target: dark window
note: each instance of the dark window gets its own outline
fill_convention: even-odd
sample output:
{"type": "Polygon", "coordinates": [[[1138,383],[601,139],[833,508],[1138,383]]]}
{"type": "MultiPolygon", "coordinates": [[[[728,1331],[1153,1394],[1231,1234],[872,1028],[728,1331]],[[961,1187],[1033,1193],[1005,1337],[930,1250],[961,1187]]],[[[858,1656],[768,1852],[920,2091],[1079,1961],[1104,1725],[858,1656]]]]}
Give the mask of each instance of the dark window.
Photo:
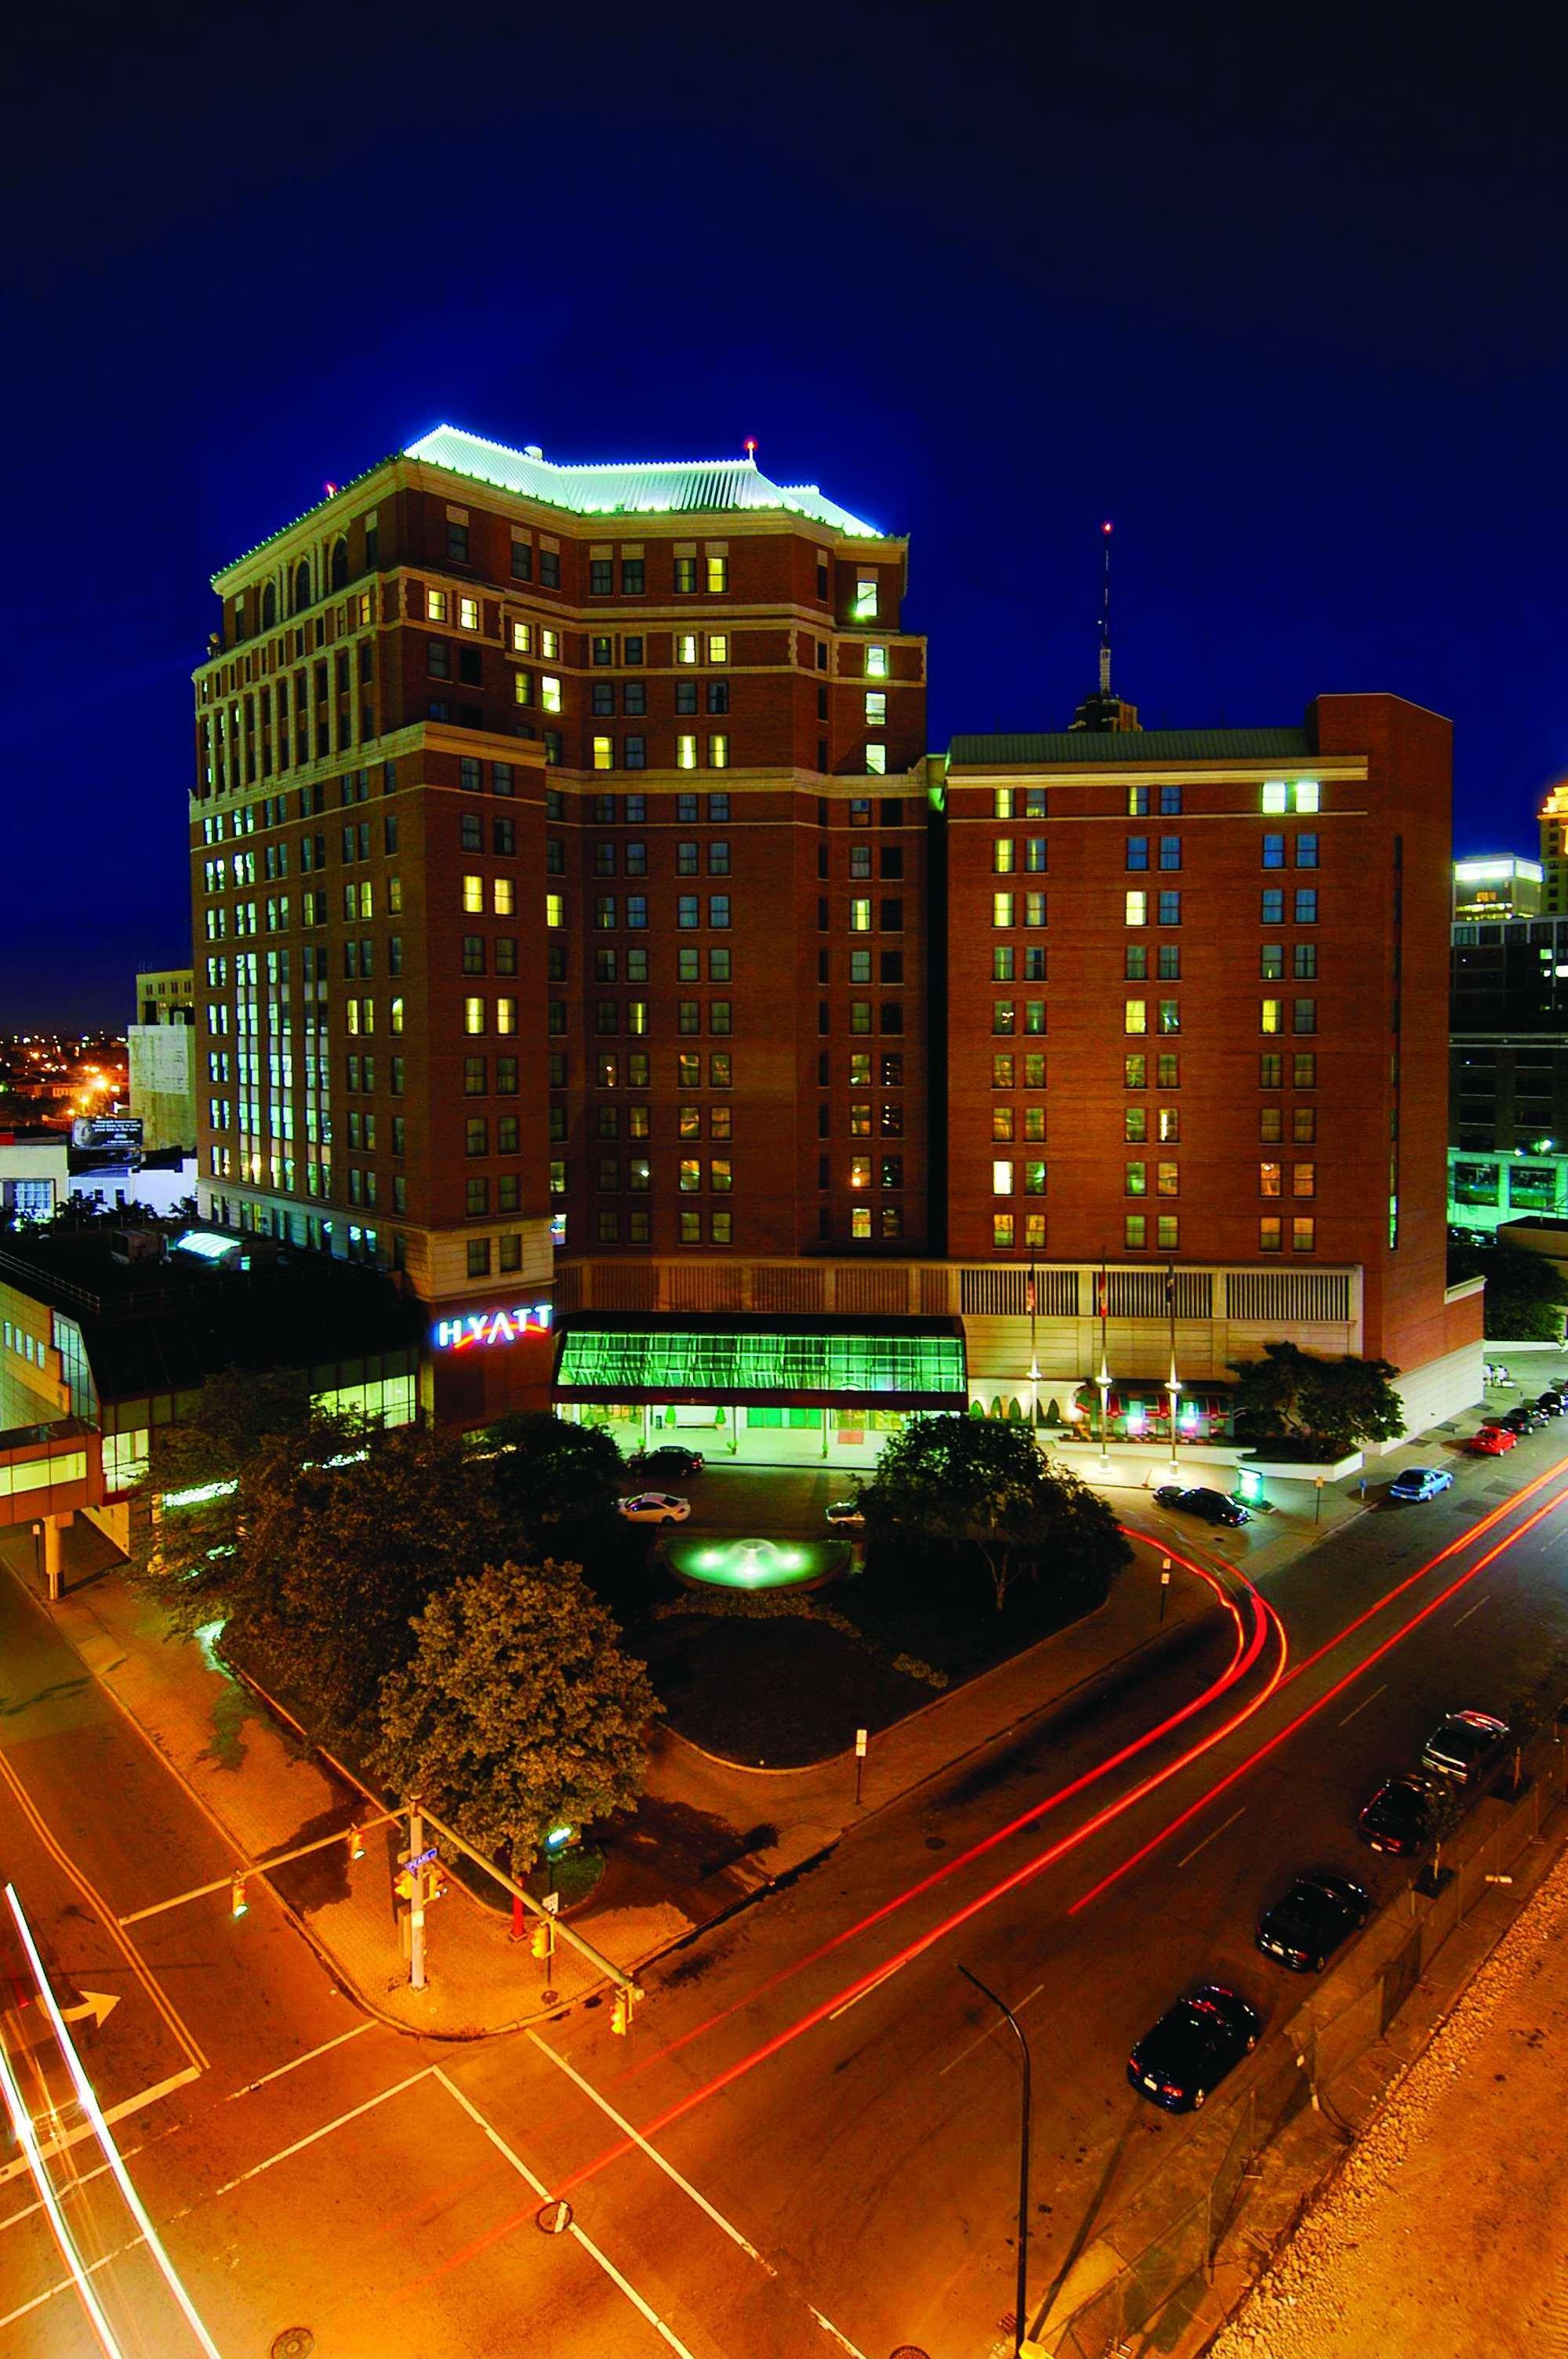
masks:
{"type": "Polygon", "coordinates": [[[709,713],[727,713],[730,710],[730,686],[727,680],[713,680],[708,682],[707,691],[707,709],[709,713]]]}
{"type": "Polygon", "coordinates": [[[623,683],[622,699],[622,710],[629,716],[636,717],[643,715],[646,711],[646,696],[645,684],[641,681],[629,680],[623,683]]]}
{"type": "Polygon", "coordinates": [[[623,740],[622,766],[628,768],[641,768],[646,766],[646,738],[640,734],[629,734],[623,740]]]}
{"type": "Polygon", "coordinates": [[[514,579],[530,582],[534,578],[533,549],[530,543],[514,540],[512,547],[512,573],[514,579]]]}
{"type": "Polygon", "coordinates": [[[589,592],[594,595],[608,595],[611,593],[613,586],[612,561],[606,559],[592,559],[589,563],[589,592]]]}
{"type": "Polygon", "coordinates": [[[468,526],[449,519],[447,527],[447,554],[449,561],[467,566],[470,555],[470,531],[468,526]]]}
{"type": "Polygon", "coordinates": [[[683,680],[676,682],[675,694],[675,711],[679,715],[695,714],[698,710],[698,683],[694,680],[683,680]]]}
{"type": "Polygon", "coordinates": [[[459,679],[463,684],[482,686],[482,658],[481,649],[461,647],[459,651],[459,679]]]}
{"type": "Polygon", "coordinates": [[[626,559],[622,560],[622,594],[633,595],[643,595],[645,572],[644,560],[640,559],[626,559]]]}
{"type": "Polygon", "coordinates": [[[482,850],[482,822],[480,813],[464,812],[460,816],[460,848],[464,851],[479,852],[482,850]]]}
{"type": "Polygon", "coordinates": [[[680,594],[695,592],[697,585],[697,564],[695,557],[676,557],[674,560],[674,591],[680,594]]]}
{"type": "Polygon", "coordinates": [[[539,580],[542,586],[559,589],[560,582],[560,561],[558,552],[542,549],[539,552],[539,580]]]}
{"type": "Polygon", "coordinates": [[[427,641],[427,669],[431,677],[446,679],[451,677],[450,648],[448,643],[435,638],[427,641]]]}

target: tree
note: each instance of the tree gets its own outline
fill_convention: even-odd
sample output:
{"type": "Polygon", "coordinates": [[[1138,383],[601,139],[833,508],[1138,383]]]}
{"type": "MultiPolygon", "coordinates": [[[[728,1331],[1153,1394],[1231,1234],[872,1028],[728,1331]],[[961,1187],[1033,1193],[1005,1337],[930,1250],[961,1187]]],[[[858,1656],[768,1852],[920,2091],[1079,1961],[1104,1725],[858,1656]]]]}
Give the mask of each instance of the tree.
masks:
{"type": "Polygon", "coordinates": [[[616,1442],[600,1428],[571,1423],[546,1410],[504,1416],[491,1431],[496,1453],[491,1468],[500,1507],[511,1528],[536,1545],[548,1527],[589,1522],[610,1512],[625,1471],[616,1442]]]}
{"type": "Polygon", "coordinates": [[[860,1500],[869,1540],[881,1546],[900,1542],[917,1546],[934,1539],[979,1552],[991,1579],[998,1613],[1003,1610],[1010,1587],[1048,1554],[1067,1582],[1103,1589],[1130,1554],[1107,1505],[1074,1476],[1046,1465],[1028,1428],[1000,1420],[934,1415],[914,1419],[888,1442],[860,1500]]]}
{"type": "Polygon", "coordinates": [[[1350,1355],[1329,1361],[1305,1353],[1292,1343],[1266,1343],[1262,1359],[1232,1364],[1237,1382],[1235,1413],[1238,1429],[1257,1439],[1283,1439],[1307,1446],[1312,1455],[1326,1459],[1342,1457],[1363,1441],[1398,1440],[1406,1430],[1400,1399],[1392,1386],[1398,1370],[1382,1359],[1365,1360],[1350,1355]]]}
{"type": "Polygon", "coordinates": [[[1431,1793],[1426,1820],[1426,1836],[1433,1847],[1431,1864],[1417,1879],[1418,1887],[1430,1897],[1441,1892],[1452,1871],[1445,1873],[1443,1867],[1443,1847],[1455,1834],[1468,1812],[1468,1798],[1462,1787],[1444,1778],[1435,1783],[1431,1793]]]}
{"type": "Polygon", "coordinates": [[[1563,1332],[1563,1308],[1568,1305],[1568,1280],[1552,1261],[1528,1248],[1496,1243],[1487,1246],[1452,1245],[1448,1256],[1448,1276],[1451,1285],[1478,1276],[1485,1277],[1484,1332],[1487,1339],[1561,1342],[1563,1332]]]}
{"type": "Polygon", "coordinates": [[[431,1600],[414,1622],[415,1648],[405,1667],[391,1673],[382,1686],[376,1767],[400,1794],[423,1799],[488,1855],[508,1852],[514,1875],[525,1873],[551,1821],[592,1821],[633,1803],[642,1788],[644,1726],[660,1709],[642,1663],[619,1652],[619,1628],[585,1586],[579,1567],[547,1559],[538,1565],[487,1566],[431,1600]]]}

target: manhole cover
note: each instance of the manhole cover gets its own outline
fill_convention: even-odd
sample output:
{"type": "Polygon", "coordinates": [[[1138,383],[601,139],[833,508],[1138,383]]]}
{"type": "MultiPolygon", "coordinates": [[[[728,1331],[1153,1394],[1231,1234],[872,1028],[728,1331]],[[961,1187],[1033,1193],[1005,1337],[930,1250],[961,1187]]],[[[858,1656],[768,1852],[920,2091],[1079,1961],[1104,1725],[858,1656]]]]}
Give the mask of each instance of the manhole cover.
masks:
{"type": "Polygon", "coordinates": [[[928,2355],[920,2346],[902,2345],[896,2347],[891,2355],[891,2359],[928,2359],[928,2355]]]}
{"type": "Polygon", "coordinates": [[[302,2326],[297,2326],[282,2331],[270,2344],[270,2359],[308,2359],[316,2347],[313,2331],[302,2326]]]}
{"type": "MultiPolygon", "coordinates": [[[[947,1847],[947,1839],[939,1835],[929,1835],[925,1838],[925,1848],[935,1851],[947,1847]]],[[[901,2359],[901,2354],[895,2353],[892,2359],[901,2359]]]]}
{"type": "Polygon", "coordinates": [[[561,2234],[571,2225],[573,2215],[571,2205],[562,2198],[546,2201],[536,2213],[536,2223],[543,2233],[551,2235],[561,2234]]]}

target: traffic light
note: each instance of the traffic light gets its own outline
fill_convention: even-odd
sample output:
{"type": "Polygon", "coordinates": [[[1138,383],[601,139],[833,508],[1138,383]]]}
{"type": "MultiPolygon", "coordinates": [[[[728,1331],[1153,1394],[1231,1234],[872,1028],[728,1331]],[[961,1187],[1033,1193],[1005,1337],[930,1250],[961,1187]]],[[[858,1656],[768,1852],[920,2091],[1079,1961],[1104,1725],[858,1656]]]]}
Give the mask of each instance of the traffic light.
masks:
{"type": "Polygon", "coordinates": [[[554,1927],[552,1919],[546,1917],[535,1922],[531,1934],[531,1953],[535,1959],[547,1962],[554,1954],[554,1927]]]}
{"type": "Polygon", "coordinates": [[[365,1855],[365,1847],[361,1829],[356,1823],[351,1829],[350,1834],[350,1857],[352,1862],[362,1861],[365,1855]]]}
{"type": "Polygon", "coordinates": [[[632,2013],[628,1992],[623,1991],[617,1994],[612,2005],[611,2026],[612,2033],[618,2036],[626,2036],[632,2013]]]}
{"type": "Polygon", "coordinates": [[[411,1903],[415,1897],[415,1876],[412,1871],[406,1867],[400,1871],[395,1880],[395,1888],[396,1898],[411,1903]]]}
{"type": "Polygon", "coordinates": [[[231,1917],[237,1919],[248,1913],[248,1902],[245,1875],[236,1872],[232,1878],[231,1897],[231,1917]]]}

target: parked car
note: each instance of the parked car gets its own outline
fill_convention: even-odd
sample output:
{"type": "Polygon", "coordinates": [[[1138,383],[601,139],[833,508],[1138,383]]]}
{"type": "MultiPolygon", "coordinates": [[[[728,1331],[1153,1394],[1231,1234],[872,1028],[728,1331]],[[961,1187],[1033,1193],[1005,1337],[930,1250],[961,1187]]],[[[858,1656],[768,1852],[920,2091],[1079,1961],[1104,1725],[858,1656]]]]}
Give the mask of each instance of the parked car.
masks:
{"type": "Polygon", "coordinates": [[[1463,1710],[1448,1715],[1427,1740],[1421,1757],[1421,1768],[1467,1787],[1481,1784],[1501,1760],[1511,1736],[1508,1725],[1496,1716],[1474,1710],[1463,1710]]]}
{"type": "Polygon", "coordinates": [[[617,1510],[624,1519],[638,1523],[662,1524],[686,1521],[690,1516],[690,1503],[686,1498],[662,1492],[650,1491],[617,1500],[617,1510]]]}
{"type": "Polygon", "coordinates": [[[1235,1990],[1206,1984],[1173,2006],[1136,2045],[1126,2067],[1129,2082],[1142,2095],[1171,2112],[1200,2109],[1213,2088],[1257,2042],[1262,2018],[1235,1990]]]}
{"type": "Polygon", "coordinates": [[[1454,1479],[1452,1473],[1445,1469],[1428,1466],[1413,1466],[1404,1470],[1390,1484],[1389,1495],[1390,1499],[1405,1502],[1423,1501],[1437,1495],[1451,1486],[1454,1479]]]}
{"type": "Polygon", "coordinates": [[[1433,1813],[1433,1790],[1425,1777],[1410,1771],[1390,1778],[1379,1788],[1357,1817],[1358,1834],[1372,1849],[1399,1855],[1411,1855],[1423,1848],[1429,1834],[1433,1813]]]}
{"type": "Polygon", "coordinates": [[[1500,1425],[1485,1425],[1468,1440],[1467,1448],[1476,1454],[1500,1455],[1517,1447],[1519,1437],[1512,1429],[1500,1425]]]}
{"type": "Polygon", "coordinates": [[[1525,1404],[1521,1403],[1504,1412],[1498,1418],[1487,1421],[1501,1425],[1519,1436],[1544,1427],[1549,1420],[1545,1413],[1532,1403],[1525,1404]]]}
{"type": "Polygon", "coordinates": [[[1193,1515],[1212,1524],[1238,1527],[1247,1524],[1250,1519],[1249,1509],[1239,1502],[1206,1486],[1163,1485],[1155,1489],[1152,1495],[1156,1503],[1167,1508],[1193,1515]]]}
{"type": "Polygon", "coordinates": [[[1323,1971],[1328,1956],[1354,1930],[1365,1924],[1373,1906],[1372,1896],[1365,1888],[1335,1872],[1316,1872],[1297,1877],[1288,1891],[1263,1914],[1255,1935],[1258,1948],[1296,1972],[1323,1971]]]}
{"type": "Polygon", "coordinates": [[[827,1523],[835,1528],[863,1529],[865,1521],[863,1511],[858,1499],[853,1498],[830,1504],[825,1511],[827,1523]]]}
{"type": "Polygon", "coordinates": [[[633,1455],[628,1462],[632,1471],[641,1477],[669,1480],[690,1480],[703,1471],[706,1460],[701,1452],[678,1444],[660,1444],[633,1455]]]}
{"type": "Polygon", "coordinates": [[[1568,1397],[1554,1389],[1548,1389],[1537,1397],[1535,1406],[1549,1418],[1557,1418],[1568,1413],[1568,1397]]]}

